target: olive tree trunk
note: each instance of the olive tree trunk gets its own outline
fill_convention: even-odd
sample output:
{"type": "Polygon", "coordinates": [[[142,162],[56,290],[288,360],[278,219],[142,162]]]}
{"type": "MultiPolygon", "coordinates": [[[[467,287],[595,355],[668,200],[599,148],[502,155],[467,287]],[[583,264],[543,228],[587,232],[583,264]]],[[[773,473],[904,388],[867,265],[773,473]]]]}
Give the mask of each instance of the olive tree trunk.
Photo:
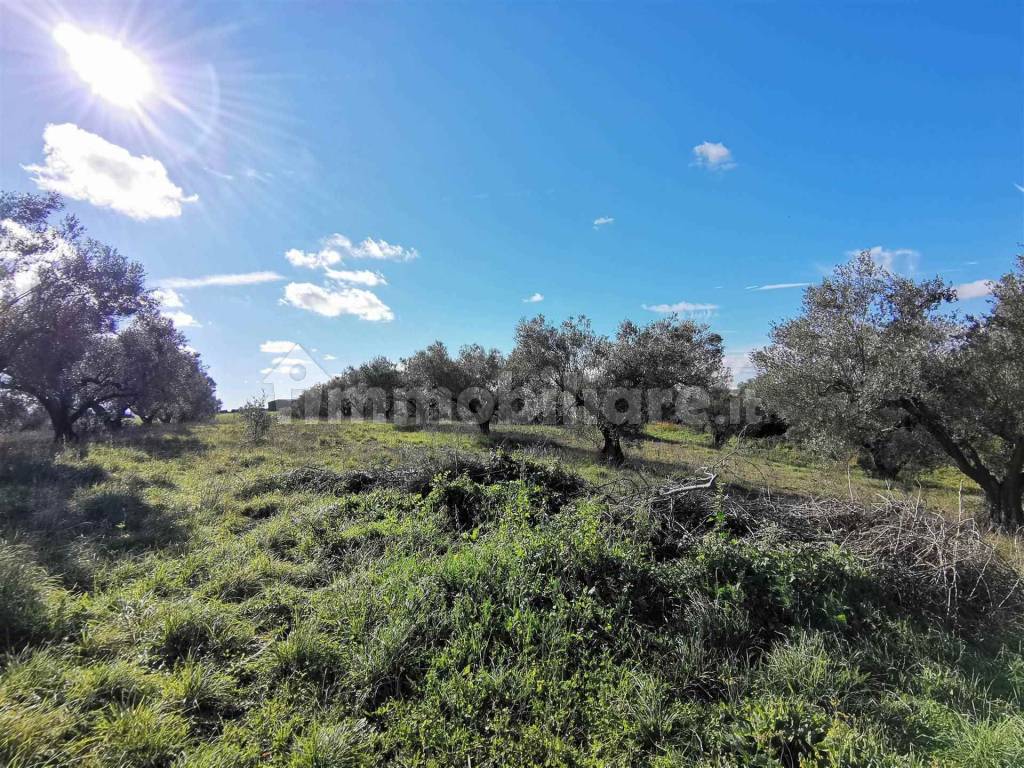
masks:
{"type": "Polygon", "coordinates": [[[1019,474],[1014,477],[1008,477],[1001,482],[992,482],[983,487],[990,517],[993,524],[1008,531],[1013,531],[1024,527],[1024,501],[1022,501],[1022,482],[1019,474]]]}
{"type": "Polygon", "coordinates": [[[613,429],[602,427],[601,432],[604,442],[601,451],[601,455],[603,460],[611,465],[618,466],[624,463],[625,457],[621,445],[621,441],[618,432],[613,429]]]}
{"type": "Polygon", "coordinates": [[[77,435],[73,428],[74,420],[71,413],[71,408],[62,402],[56,400],[45,403],[44,407],[50,418],[54,436],[54,443],[77,440],[77,435]]]}

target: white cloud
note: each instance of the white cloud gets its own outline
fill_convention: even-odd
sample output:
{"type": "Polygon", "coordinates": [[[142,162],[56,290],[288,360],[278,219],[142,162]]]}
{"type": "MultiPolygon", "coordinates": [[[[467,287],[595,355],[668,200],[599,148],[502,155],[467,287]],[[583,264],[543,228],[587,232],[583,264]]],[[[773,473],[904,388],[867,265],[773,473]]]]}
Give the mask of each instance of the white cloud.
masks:
{"type": "Polygon", "coordinates": [[[342,255],[338,250],[331,248],[324,248],[316,252],[305,252],[298,249],[290,249],[285,253],[285,257],[293,266],[313,269],[320,268],[339,263],[342,259],[342,255]]]}
{"type": "Polygon", "coordinates": [[[994,282],[990,280],[983,279],[959,285],[955,289],[958,299],[963,300],[985,297],[991,294],[994,286],[994,282]]]}
{"type": "Polygon", "coordinates": [[[790,289],[807,287],[811,283],[803,282],[795,282],[791,283],[782,283],[747,286],[746,290],[751,291],[768,291],[790,289]]]}
{"type": "Polygon", "coordinates": [[[271,271],[263,271],[247,273],[211,275],[195,278],[168,278],[158,281],[158,285],[163,288],[179,289],[198,288],[212,286],[232,286],[249,285],[279,281],[285,279],[283,276],[271,271]]]}
{"type": "Polygon", "coordinates": [[[357,288],[343,288],[331,291],[309,283],[289,283],[286,287],[282,302],[303,309],[328,317],[336,317],[342,315],[354,315],[367,321],[391,321],[394,317],[392,310],[380,300],[378,296],[370,291],[357,288]]]}
{"type": "Polygon", "coordinates": [[[530,296],[522,300],[524,304],[525,303],[538,303],[544,300],[545,296],[537,291],[530,296]]]}
{"type": "Polygon", "coordinates": [[[325,273],[328,278],[340,282],[364,285],[371,287],[383,285],[387,285],[387,282],[382,274],[368,270],[334,270],[329,268],[325,268],[325,273]]]}
{"type": "Polygon", "coordinates": [[[417,257],[417,251],[370,238],[356,244],[344,236],[336,233],[323,240],[323,247],[316,251],[303,251],[299,249],[289,249],[284,256],[293,266],[314,269],[324,269],[326,276],[335,281],[372,287],[388,284],[382,273],[366,270],[336,270],[330,268],[348,259],[365,259],[407,261],[417,257]]]}
{"type": "Polygon", "coordinates": [[[615,221],[614,217],[603,216],[596,218],[593,222],[593,227],[597,229],[603,226],[611,224],[615,221]]]}
{"type": "Polygon", "coordinates": [[[39,188],[57,192],[77,200],[85,200],[99,207],[107,207],[139,220],[181,216],[183,204],[197,202],[198,195],[186,196],[181,188],[170,181],[165,167],[159,160],[146,156],[135,156],[125,149],[70,123],[60,125],[48,124],[43,134],[45,159],[43,165],[23,165],[39,188]]]}
{"type": "Polygon", "coordinates": [[[264,353],[275,354],[288,354],[293,348],[297,346],[295,342],[283,340],[269,340],[264,342],[260,346],[260,351],[264,353]]]}
{"type": "Polygon", "coordinates": [[[728,170],[734,168],[736,165],[731,152],[724,144],[705,141],[693,148],[695,160],[694,165],[712,170],[728,170]]]}
{"type": "Polygon", "coordinates": [[[862,250],[866,250],[875,263],[887,271],[897,273],[904,273],[910,275],[916,272],[920,259],[920,253],[916,250],[904,248],[894,249],[889,249],[879,245],[870,248],[847,251],[847,257],[857,256],[862,250]]]}
{"type": "Polygon", "coordinates": [[[288,283],[281,302],[329,317],[335,317],[345,314],[353,315],[369,321],[391,321],[394,317],[392,310],[373,292],[356,286],[374,287],[388,285],[382,273],[370,270],[334,269],[332,267],[350,259],[362,259],[407,261],[418,257],[418,251],[369,237],[356,244],[343,234],[335,233],[322,240],[320,249],[314,253],[290,248],[284,256],[293,266],[323,270],[325,276],[330,282],[323,287],[308,283],[288,283]]]}
{"type": "Polygon", "coordinates": [[[190,314],[182,310],[184,302],[181,296],[173,289],[157,289],[152,291],[152,295],[160,305],[160,314],[164,317],[170,319],[177,328],[201,327],[200,323],[190,314]]]}
{"type": "Polygon", "coordinates": [[[335,232],[325,240],[325,246],[330,249],[337,249],[345,257],[357,259],[366,259],[400,261],[408,261],[418,257],[418,251],[414,248],[407,248],[403,246],[391,244],[382,239],[378,240],[367,238],[357,244],[353,243],[348,237],[335,232]]]}
{"type": "Polygon", "coordinates": [[[338,359],[336,356],[328,353],[328,354],[323,355],[323,359],[326,361],[333,361],[338,359]]]}
{"type": "Polygon", "coordinates": [[[643,309],[653,312],[665,314],[679,313],[688,314],[711,314],[719,308],[718,305],[707,303],[695,303],[683,301],[671,304],[642,305],[643,309]]]}
{"type": "Polygon", "coordinates": [[[1021,184],[1014,183],[1014,187],[1019,191],[1023,193],[1024,193],[1024,186],[1020,185],[1021,184]]]}
{"type": "Polygon", "coordinates": [[[172,321],[176,327],[180,328],[195,327],[201,327],[200,323],[191,315],[183,311],[165,311],[160,313],[172,321]]]}
{"type": "Polygon", "coordinates": [[[184,305],[182,298],[175,290],[168,288],[164,289],[157,289],[152,291],[152,295],[163,308],[170,309],[182,308],[184,305]]]}

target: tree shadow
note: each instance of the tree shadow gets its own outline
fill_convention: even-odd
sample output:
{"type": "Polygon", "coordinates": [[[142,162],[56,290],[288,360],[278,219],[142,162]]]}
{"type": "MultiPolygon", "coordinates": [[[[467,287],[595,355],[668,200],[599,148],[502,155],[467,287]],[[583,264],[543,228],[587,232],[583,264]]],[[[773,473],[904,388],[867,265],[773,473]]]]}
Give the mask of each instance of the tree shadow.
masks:
{"type": "Polygon", "coordinates": [[[151,484],[136,477],[120,482],[95,463],[64,460],[56,449],[36,443],[20,446],[3,443],[0,447],[0,539],[24,545],[33,552],[35,560],[69,587],[89,588],[97,571],[107,562],[122,557],[175,546],[185,540],[185,530],[174,514],[145,500],[144,491],[151,484]]]}
{"type": "Polygon", "coordinates": [[[56,462],[53,449],[49,450],[36,444],[24,449],[12,449],[6,445],[0,446],[0,487],[39,484],[52,484],[74,488],[92,485],[101,482],[107,478],[107,472],[97,464],[65,464],[56,462]]]}
{"type": "Polygon", "coordinates": [[[186,455],[195,456],[203,456],[208,450],[208,446],[191,432],[189,428],[180,426],[168,427],[152,425],[132,428],[123,438],[125,443],[147,454],[150,458],[164,460],[178,459],[186,455]]]}

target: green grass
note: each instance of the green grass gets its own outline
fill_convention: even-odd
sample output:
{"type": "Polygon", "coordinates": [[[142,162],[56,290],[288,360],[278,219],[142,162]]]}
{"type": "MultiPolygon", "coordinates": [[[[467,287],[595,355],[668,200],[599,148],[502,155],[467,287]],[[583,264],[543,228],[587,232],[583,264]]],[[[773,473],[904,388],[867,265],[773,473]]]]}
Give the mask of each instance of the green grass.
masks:
{"type": "MultiPolygon", "coordinates": [[[[627,448],[634,466],[617,470],[599,465],[587,434],[546,427],[496,427],[491,440],[457,427],[411,432],[371,423],[277,425],[266,445],[244,446],[241,427],[229,416],[210,426],[128,430],[126,435],[54,454],[43,436],[0,443],[0,764],[15,766],[347,766],[373,765],[1014,766],[1024,764],[1024,666],[1017,616],[958,630],[888,592],[878,565],[837,544],[734,531],[720,519],[726,496],[759,492],[870,497],[880,493],[906,494],[958,515],[959,479],[939,472],[918,485],[895,489],[783,447],[710,449],[704,436],[664,424],[650,427],[650,440],[627,448]],[[605,493],[714,465],[734,487],[683,513],[703,522],[684,537],[663,516],[611,502],[605,493]],[[496,443],[515,450],[497,475],[473,476],[472,469],[496,443]],[[351,492],[348,471],[394,467],[387,479],[351,492]],[[566,470],[606,489],[580,492],[566,470]],[[419,476],[430,465],[451,469],[435,478],[419,476]]],[[[965,488],[965,508],[978,499],[965,488]]]]}

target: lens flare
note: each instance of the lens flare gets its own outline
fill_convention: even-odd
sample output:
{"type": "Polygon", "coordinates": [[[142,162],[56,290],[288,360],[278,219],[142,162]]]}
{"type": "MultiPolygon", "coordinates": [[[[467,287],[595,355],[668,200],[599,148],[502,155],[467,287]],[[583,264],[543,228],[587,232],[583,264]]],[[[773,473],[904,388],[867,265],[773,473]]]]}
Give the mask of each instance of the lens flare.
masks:
{"type": "Polygon", "coordinates": [[[147,66],[137,55],[123,46],[120,42],[102,35],[87,33],[68,23],[61,23],[53,31],[53,38],[67,52],[71,66],[96,94],[116,105],[128,108],[136,107],[143,98],[153,90],[154,82],[147,66]]]}

